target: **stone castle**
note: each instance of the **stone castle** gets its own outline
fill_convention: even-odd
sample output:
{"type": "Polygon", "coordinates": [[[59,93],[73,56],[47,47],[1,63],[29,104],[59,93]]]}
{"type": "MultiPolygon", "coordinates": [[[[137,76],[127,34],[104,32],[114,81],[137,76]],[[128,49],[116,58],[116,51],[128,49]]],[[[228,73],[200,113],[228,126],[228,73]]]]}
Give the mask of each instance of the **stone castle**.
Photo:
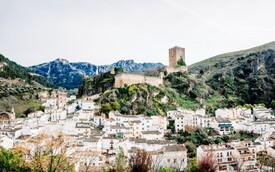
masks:
{"type": "Polygon", "coordinates": [[[126,84],[128,85],[145,83],[148,84],[155,86],[158,86],[164,83],[163,82],[164,71],[166,71],[166,74],[177,72],[187,72],[187,66],[180,66],[178,65],[178,61],[182,59],[184,63],[185,61],[185,48],[181,48],[176,46],[170,49],[169,50],[169,66],[164,67],[160,73],[160,76],[158,77],[147,76],[138,74],[124,73],[119,74],[115,76],[115,80],[114,87],[117,88],[122,87],[126,84]]]}
{"type": "Polygon", "coordinates": [[[169,49],[169,67],[176,67],[179,60],[182,59],[184,62],[185,60],[185,48],[183,48],[175,46],[175,47],[169,49]]]}

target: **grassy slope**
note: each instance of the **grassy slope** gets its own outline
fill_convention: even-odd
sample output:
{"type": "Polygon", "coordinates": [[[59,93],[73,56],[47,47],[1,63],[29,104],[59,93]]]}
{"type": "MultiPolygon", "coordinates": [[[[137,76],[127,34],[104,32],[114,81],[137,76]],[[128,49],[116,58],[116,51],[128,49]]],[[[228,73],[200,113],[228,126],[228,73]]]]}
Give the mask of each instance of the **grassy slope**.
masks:
{"type": "Polygon", "coordinates": [[[190,73],[199,73],[200,69],[202,69],[213,66],[214,65],[217,63],[222,62],[230,62],[232,59],[237,58],[242,56],[246,56],[252,53],[254,53],[269,49],[271,49],[275,50],[275,41],[259,46],[244,50],[233,52],[226,53],[212,57],[207,59],[188,66],[188,69],[190,73]]]}
{"type": "Polygon", "coordinates": [[[0,62],[1,66],[0,73],[0,111],[10,111],[13,106],[17,116],[24,116],[24,112],[29,109],[29,110],[33,109],[40,110],[41,104],[37,99],[37,92],[47,89],[44,87],[52,87],[53,85],[45,78],[35,74],[33,74],[31,70],[16,63],[12,61],[0,54],[0,62]]]}
{"type": "MultiPolygon", "coordinates": [[[[268,106],[274,97],[274,91],[273,82],[275,82],[274,74],[272,74],[275,69],[272,65],[275,61],[272,61],[274,54],[275,46],[275,42],[271,42],[260,46],[256,47],[245,50],[222,54],[202,61],[189,66],[189,72],[192,74],[202,74],[197,77],[205,81],[207,85],[208,85],[219,94],[226,97],[226,104],[229,106],[242,105],[246,103],[256,104],[259,103],[263,103],[268,106]]],[[[213,101],[217,98],[206,100],[207,101],[213,101]]]]}
{"type": "Polygon", "coordinates": [[[26,112],[28,108],[29,109],[34,109],[39,110],[39,109],[41,106],[42,105],[40,101],[36,99],[23,100],[18,96],[8,96],[10,97],[5,97],[0,99],[0,111],[4,111],[8,110],[8,111],[12,108],[10,107],[14,107],[15,112],[17,117],[24,117],[24,112],[26,112]]]}

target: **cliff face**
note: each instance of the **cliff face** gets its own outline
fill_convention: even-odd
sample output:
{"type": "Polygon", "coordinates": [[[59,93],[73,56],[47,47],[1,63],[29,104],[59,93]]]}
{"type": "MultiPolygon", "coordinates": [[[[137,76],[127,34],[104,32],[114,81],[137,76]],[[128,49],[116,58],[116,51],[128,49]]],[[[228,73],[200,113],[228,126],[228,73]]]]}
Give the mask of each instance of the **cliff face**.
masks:
{"type": "Polygon", "coordinates": [[[47,78],[56,86],[59,87],[63,87],[69,89],[78,88],[82,83],[82,73],[70,64],[67,60],[61,59],[57,59],[57,60],[47,63],[42,64],[35,66],[30,67],[34,72],[47,78]]]}
{"type": "Polygon", "coordinates": [[[189,67],[191,73],[197,74],[199,78],[201,78],[213,89],[219,92],[227,98],[237,100],[240,104],[247,103],[253,104],[258,103],[264,103],[267,105],[273,100],[275,100],[275,50],[275,42],[273,42],[268,44],[258,47],[242,51],[220,55],[206,60],[193,65],[189,67]]]}

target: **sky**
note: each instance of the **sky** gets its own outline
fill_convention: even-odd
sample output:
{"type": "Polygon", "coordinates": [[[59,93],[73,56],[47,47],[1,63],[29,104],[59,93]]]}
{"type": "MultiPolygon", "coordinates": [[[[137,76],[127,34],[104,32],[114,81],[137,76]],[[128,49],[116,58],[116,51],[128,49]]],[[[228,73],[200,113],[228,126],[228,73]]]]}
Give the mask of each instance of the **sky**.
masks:
{"type": "Polygon", "coordinates": [[[6,57],[24,66],[29,66],[54,60],[58,58],[63,58],[73,62],[88,62],[99,65],[113,63],[119,60],[133,59],[137,62],[160,62],[168,65],[168,49],[175,46],[184,47],[186,52],[186,61],[188,65],[219,54],[249,48],[270,42],[275,40],[274,8],[275,0],[149,0],[0,0],[0,53],[6,57]]]}

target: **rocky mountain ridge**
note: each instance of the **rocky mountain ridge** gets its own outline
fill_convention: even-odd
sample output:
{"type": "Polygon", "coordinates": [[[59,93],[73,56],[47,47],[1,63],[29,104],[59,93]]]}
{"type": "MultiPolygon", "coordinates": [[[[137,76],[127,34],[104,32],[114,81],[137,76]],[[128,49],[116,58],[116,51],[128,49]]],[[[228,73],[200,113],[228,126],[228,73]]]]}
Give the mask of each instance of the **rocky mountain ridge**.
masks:
{"type": "Polygon", "coordinates": [[[85,76],[89,77],[92,76],[110,71],[113,67],[123,68],[124,71],[128,72],[139,73],[143,73],[146,69],[163,67],[164,65],[160,63],[137,63],[132,60],[121,60],[115,63],[108,65],[96,65],[86,62],[71,63],[64,59],[57,59],[57,60],[45,63],[39,65],[31,66],[30,69],[34,71],[34,72],[47,78],[57,86],[63,87],[68,89],[72,89],[77,88],[82,85],[83,79],[82,77],[85,76]]]}

